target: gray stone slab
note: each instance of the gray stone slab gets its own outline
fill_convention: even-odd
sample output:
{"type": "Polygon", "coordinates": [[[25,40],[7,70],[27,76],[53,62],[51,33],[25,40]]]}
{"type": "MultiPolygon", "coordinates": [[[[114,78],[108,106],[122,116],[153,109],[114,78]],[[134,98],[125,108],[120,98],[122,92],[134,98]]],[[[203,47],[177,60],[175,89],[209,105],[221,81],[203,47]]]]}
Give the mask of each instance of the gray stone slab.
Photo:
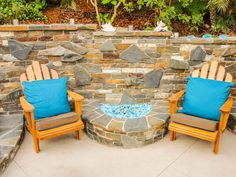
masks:
{"type": "Polygon", "coordinates": [[[68,42],[64,42],[60,45],[67,49],[72,51],[81,55],[83,55],[87,53],[88,53],[88,49],[84,47],[79,44],[77,44],[72,42],[66,41],[68,42]]]}
{"type": "Polygon", "coordinates": [[[116,51],[116,47],[114,45],[111,40],[106,40],[100,47],[100,51],[103,52],[111,52],[116,51]]]}
{"type": "Polygon", "coordinates": [[[90,74],[87,70],[87,69],[82,66],[83,65],[77,64],[75,67],[74,71],[74,75],[76,83],[77,86],[81,86],[90,84],[92,79],[90,74]]]}
{"type": "Polygon", "coordinates": [[[137,103],[137,102],[134,97],[130,96],[126,91],[124,91],[121,98],[120,104],[133,104],[137,103]]]}
{"type": "Polygon", "coordinates": [[[65,50],[65,52],[63,56],[62,58],[61,56],[61,61],[64,62],[75,62],[82,59],[83,57],[83,56],[74,52],[69,50],[65,50]]]}
{"type": "Polygon", "coordinates": [[[137,118],[135,119],[127,119],[124,126],[124,131],[127,132],[136,132],[143,131],[148,129],[148,125],[146,119],[147,118],[137,118]]]}
{"type": "Polygon", "coordinates": [[[204,61],[204,60],[206,56],[206,52],[201,48],[203,47],[198,46],[192,50],[190,54],[190,60],[193,61],[204,61]]]}
{"type": "Polygon", "coordinates": [[[11,54],[18,59],[23,60],[27,59],[27,58],[33,47],[31,45],[27,45],[16,41],[11,39],[9,40],[8,41],[8,45],[10,49],[11,54]]]}
{"type": "Polygon", "coordinates": [[[40,55],[45,56],[63,56],[65,53],[67,49],[63,48],[65,47],[60,46],[56,46],[56,47],[49,48],[44,50],[40,50],[38,53],[39,57],[40,55]]]}
{"type": "Polygon", "coordinates": [[[153,70],[149,72],[144,75],[144,86],[147,88],[158,88],[160,85],[160,81],[163,75],[163,71],[160,69],[158,70],[153,70]]]}
{"type": "Polygon", "coordinates": [[[146,59],[147,59],[151,58],[137,46],[136,45],[132,45],[129,47],[121,53],[120,54],[120,58],[126,60],[131,63],[139,62],[146,59]]]}

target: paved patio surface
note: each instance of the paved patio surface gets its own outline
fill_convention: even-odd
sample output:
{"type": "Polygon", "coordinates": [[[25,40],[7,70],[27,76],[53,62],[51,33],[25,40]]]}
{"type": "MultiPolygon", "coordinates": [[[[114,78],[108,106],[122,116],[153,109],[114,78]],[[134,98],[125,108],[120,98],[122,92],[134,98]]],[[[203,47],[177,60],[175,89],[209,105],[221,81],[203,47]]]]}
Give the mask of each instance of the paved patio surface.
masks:
{"type": "Polygon", "coordinates": [[[136,149],[121,149],[102,145],[90,139],[85,135],[81,141],[75,141],[73,134],[63,136],[45,141],[41,141],[41,151],[38,155],[33,152],[32,137],[27,133],[23,143],[20,148],[16,156],[2,177],[236,177],[236,136],[226,131],[223,136],[221,143],[219,156],[212,153],[213,145],[209,142],[204,141],[182,135],[178,135],[176,141],[170,143],[168,135],[162,140],[156,143],[136,149]]]}

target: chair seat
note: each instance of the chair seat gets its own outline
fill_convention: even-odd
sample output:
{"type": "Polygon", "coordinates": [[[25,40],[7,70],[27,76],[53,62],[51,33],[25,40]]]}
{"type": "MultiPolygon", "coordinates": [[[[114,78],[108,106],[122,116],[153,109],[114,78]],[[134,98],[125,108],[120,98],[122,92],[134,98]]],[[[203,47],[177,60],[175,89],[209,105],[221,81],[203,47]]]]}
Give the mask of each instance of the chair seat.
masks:
{"type": "Polygon", "coordinates": [[[218,123],[220,122],[216,121],[210,120],[198,117],[185,114],[180,113],[176,113],[172,115],[171,120],[172,121],[176,123],[181,123],[179,124],[187,125],[193,127],[198,128],[209,131],[216,131],[218,128],[218,123]]]}
{"type": "Polygon", "coordinates": [[[78,121],[78,117],[76,113],[74,112],[68,112],[70,113],[66,113],[55,116],[45,118],[36,120],[35,122],[36,128],[39,131],[41,131],[58,127],[64,125],[72,123],[78,121]]]}

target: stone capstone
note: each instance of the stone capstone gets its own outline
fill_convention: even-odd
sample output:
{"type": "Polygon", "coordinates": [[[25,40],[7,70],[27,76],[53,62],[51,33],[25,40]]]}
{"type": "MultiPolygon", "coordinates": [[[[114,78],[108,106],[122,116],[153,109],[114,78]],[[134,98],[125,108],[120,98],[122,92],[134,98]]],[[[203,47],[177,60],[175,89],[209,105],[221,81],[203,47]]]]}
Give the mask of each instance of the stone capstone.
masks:
{"type": "Polygon", "coordinates": [[[157,70],[154,70],[149,72],[144,75],[144,86],[147,88],[158,88],[160,86],[160,82],[163,75],[163,70],[161,69],[157,70]]]}
{"type": "Polygon", "coordinates": [[[112,52],[116,51],[116,47],[114,45],[111,40],[106,40],[100,47],[100,51],[103,52],[112,52]]]}
{"type": "Polygon", "coordinates": [[[131,63],[139,62],[149,58],[149,56],[138,47],[136,45],[132,45],[129,47],[121,53],[120,54],[120,58],[126,60],[131,63]]]}
{"type": "Polygon", "coordinates": [[[203,47],[198,46],[197,47],[192,50],[191,49],[190,57],[190,61],[197,61],[201,62],[204,61],[204,60],[206,56],[206,52],[201,48],[203,47]]]}
{"type": "Polygon", "coordinates": [[[77,64],[75,67],[74,71],[74,75],[76,83],[77,86],[81,86],[90,84],[92,79],[90,74],[87,70],[87,69],[82,66],[83,65],[77,64]]]}
{"type": "Polygon", "coordinates": [[[106,115],[104,115],[92,121],[93,123],[94,124],[98,126],[105,127],[106,127],[111,120],[112,118],[106,115]]]}
{"type": "Polygon", "coordinates": [[[180,60],[171,59],[170,62],[170,68],[175,69],[182,69],[182,70],[190,68],[189,67],[189,65],[186,61],[180,60]]]}
{"type": "Polygon", "coordinates": [[[9,40],[8,43],[8,47],[10,48],[10,52],[14,57],[18,59],[23,60],[27,59],[27,58],[33,47],[32,46],[21,43],[14,40],[9,40]]]}
{"type": "Polygon", "coordinates": [[[71,42],[65,42],[60,45],[65,48],[81,55],[83,55],[87,53],[88,53],[88,49],[84,47],[79,44],[78,44],[71,42]]]}

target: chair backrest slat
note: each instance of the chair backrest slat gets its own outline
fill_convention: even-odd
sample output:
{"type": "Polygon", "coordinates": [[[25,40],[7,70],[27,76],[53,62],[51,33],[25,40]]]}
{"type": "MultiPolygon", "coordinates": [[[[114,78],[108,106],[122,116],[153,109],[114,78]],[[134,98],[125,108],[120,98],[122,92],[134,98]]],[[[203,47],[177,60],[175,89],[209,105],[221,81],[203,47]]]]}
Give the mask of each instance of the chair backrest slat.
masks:
{"type": "Polygon", "coordinates": [[[32,65],[31,65],[27,67],[26,72],[28,80],[29,81],[34,81],[35,79],[35,77],[32,65]]]}
{"type": "MultiPolygon", "coordinates": [[[[49,73],[49,68],[44,64],[39,64],[39,62],[37,61],[33,61],[31,65],[26,68],[26,73],[21,74],[20,78],[20,82],[27,81],[42,80],[53,79],[51,78],[55,79],[59,78],[58,73],[54,70],[52,69],[51,68],[49,73]]],[[[21,84],[22,89],[23,89],[23,85],[21,84]]]]}
{"type": "Polygon", "coordinates": [[[59,79],[58,74],[55,70],[51,69],[50,72],[51,70],[51,75],[53,79],[58,79],[58,77],[59,79]]]}
{"type": "Polygon", "coordinates": [[[20,80],[21,84],[23,81],[27,81],[27,78],[25,73],[23,73],[22,75],[21,73],[20,80]]]}
{"type": "Polygon", "coordinates": [[[208,71],[209,65],[210,64],[206,64],[202,67],[201,71],[200,76],[202,78],[207,78],[208,71]]]}
{"type": "Polygon", "coordinates": [[[201,68],[193,71],[192,73],[192,77],[198,77],[210,79],[215,80],[223,81],[228,82],[232,82],[233,79],[231,74],[227,73],[226,74],[225,68],[216,61],[212,61],[212,62],[204,64],[201,68]]]}
{"type": "Polygon", "coordinates": [[[219,66],[218,72],[216,78],[216,80],[223,81],[225,74],[225,70],[223,66],[219,66]]]}
{"type": "Polygon", "coordinates": [[[232,82],[233,79],[231,74],[227,73],[226,76],[225,81],[228,82],[232,82]]]}
{"type": "Polygon", "coordinates": [[[195,70],[192,72],[192,77],[199,77],[199,69],[195,70]]]}
{"type": "Polygon", "coordinates": [[[52,78],[50,76],[50,74],[48,68],[45,64],[41,64],[41,67],[43,75],[44,80],[52,78]]]}
{"type": "Polygon", "coordinates": [[[41,72],[41,68],[39,63],[40,62],[34,61],[33,60],[32,65],[36,79],[37,80],[43,80],[42,73],[41,72]]]}
{"type": "Polygon", "coordinates": [[[212,61],[210,67],[208,78],[209,79],[210,79],[214,80],[215,78],[216,73],[217,69],[218,63],[217,61],[212,61]]]}

